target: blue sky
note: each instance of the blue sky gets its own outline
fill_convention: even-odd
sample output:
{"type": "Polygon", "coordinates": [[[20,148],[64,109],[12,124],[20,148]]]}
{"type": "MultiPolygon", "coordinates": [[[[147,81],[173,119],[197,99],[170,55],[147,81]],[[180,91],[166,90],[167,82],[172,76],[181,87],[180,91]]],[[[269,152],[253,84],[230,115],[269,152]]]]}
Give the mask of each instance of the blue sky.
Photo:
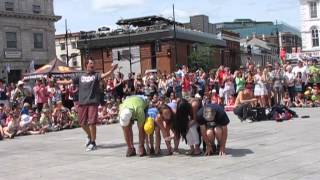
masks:
{"type": "MultiPolygon", "coordinates": [[[[56,23],[56,33],[64,33],[64,19],[68,19],[68,25],[71,32],[77,32],[81,30],[95,30],[100,26],[116,27],[115,22],[121,18],[126,18],[139,17],[149,15],[161,15],[165,17],[169,17],[172,16],[172,0],[88,0],[54,0],[55,10],[55,15],[61,15],[62,19],[56,23]]],[[[175,0],[176,12],[176,20],[182,22],[188,22],[191,15],[202,14],[208,15],[211,23],[227,21],[232,21],[237,18],[249,18],[256,20],[276,21],[276,20],[285,22],[298,28],[300,27],[299,8],[299,0],[175,0]]]]}

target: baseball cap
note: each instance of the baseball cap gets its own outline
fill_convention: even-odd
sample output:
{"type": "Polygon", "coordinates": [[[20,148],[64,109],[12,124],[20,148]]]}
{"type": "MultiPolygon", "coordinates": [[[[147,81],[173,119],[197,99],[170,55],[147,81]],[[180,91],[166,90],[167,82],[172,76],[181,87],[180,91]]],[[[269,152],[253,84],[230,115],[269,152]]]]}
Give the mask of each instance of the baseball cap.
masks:
{"type": "Polygon", "coordinates": [[[119,122],[122,127],[125,127],[129,125],[130,123],[130,121],[132,116],[132,112],[128,109],[127,108],[120,111],[119,119],[119,122]]]}

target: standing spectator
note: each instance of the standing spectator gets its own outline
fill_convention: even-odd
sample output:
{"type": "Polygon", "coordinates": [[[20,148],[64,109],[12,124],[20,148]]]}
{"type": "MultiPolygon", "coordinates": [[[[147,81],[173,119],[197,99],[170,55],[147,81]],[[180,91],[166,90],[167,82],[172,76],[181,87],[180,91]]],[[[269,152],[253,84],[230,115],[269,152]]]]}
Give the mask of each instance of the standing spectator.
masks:
{"type": "Polygon", "coordinates": [[[1,78],[0,81],[0,105],[2,104],[6,106],[7,106],[9,105],[8,96],[7,88],[5,87],[4,82],[1,78]]]}
{"type": "Polygon", "coordinates": [[[224,85],[223,93],[224,101],[225,104],[228,104],[229,97],[234,95],[235,93],[234,84],[234,80],[233,76],[230,71],[230,69],[226,67],[224,70],[225,72],[223,79],[224,85]]]}
{"type": "Polygon", "coordinates": [[[257,99],[259,103],[260,107],[266,107],[265,97],[267,94],[267,89],[265,85],[265,77],[263,76],[263,72],[260,66],[259,68],[258,66],[256,75],[254,77],[255,86],[254,87],[254,95],[257,99]]]}
{"type": "Polygon", "coordinates": [[[307,68],[304,64],[304,61],[300,60],[299,59],[298,64],[297,66],[292,69],[294,70],[292,70],[296,78],[298,75],[298,73],[301,73],[302,87],[302,92],[304,92],[306,87],[307,79],[307,68]]]}
{"type": "Polygon", "coordinates": [[[22,81],[18,81],[17,86],[13,93],[13,97],[12,99],[14,104],[19,104],[20,106],[21,107],[24,102],[26,98],[25,92],[23,88],[24,84],[24,82],[22,81]]]}
{"type": "Polygon", "coordinates": [[[192,83],[190,79],[189,74],[185,74],[184,78],[183,76],[182,85],[182,97],[186,99],[189,99],[191,96],[192,87],[191,85],[192,83]]]}
{"type": "Polygon", "coordinates": [[[235,74],[236,91],[237,95],[240,91],[244,90],[244,89],[246,82],[244,76],[244,74],[240,71],[235,71],[234,75],[235,74]]]}
{"type": "Polygon", "coordinates": [[[116,99],[122,99],[124,95],[124,88],[123,75],[119,72],[118,72],[115,79],[114,80],[115,95],[116,99]]]}
{"type": "Polygon", "coordinates": [[[312,59],[312,63],[308,68],[308,86],[312,87],[315,82],[317,84],[320,85],[320,69],[315,65],[317,65],[317,61],[315,58],[313,61],[312,59]]]}
{"type": "Polygon", "coordinates": [[[292,73],[292,68],[290,65],[286,67],[285,78],[285,84],[287,87],[289,96],[291,103],[293,103],[295,95],[295,79],[293,71],[292,73]]]}
{"type": "Polygon", "coordinates": [[[279,63],[275,63],[275,68],[272,72],[272,76],[273,84],[274,100],[275,104],[279,105],[282,101],[283,92],[284,74],[283,70],[280,68],[280,64],[279,63]]]}
{"type": "Polygon", "coordinates": [[[35,103],[37,107],[38,112],[41,112],[44,104],[47,103],[48,103],[48,99],[49,93],[48,95],[47,89],[44,83],[40,80],[36,80],[36,84],[33,89],[35,96],[35,103]]]}

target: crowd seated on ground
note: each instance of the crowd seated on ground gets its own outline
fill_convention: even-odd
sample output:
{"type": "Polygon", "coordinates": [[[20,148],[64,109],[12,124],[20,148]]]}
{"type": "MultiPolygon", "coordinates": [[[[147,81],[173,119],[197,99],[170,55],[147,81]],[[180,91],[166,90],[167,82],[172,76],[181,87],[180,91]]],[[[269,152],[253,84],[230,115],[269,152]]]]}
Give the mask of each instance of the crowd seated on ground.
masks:
{"type": "MultiPolygon", "coordinates": [[[[118,123],[118,116],[119,106],[126,97],[132,95],[143,95],[148,97],[148,101],[152,104],[152,107],[158,108],[165,103],[176,102],[180,99],[186,99],[195,98],[200,99],[203,105],[208,103],[220,105],[227,111],[234,111],[241,120],[245,120],[247,115],[246,107],[270,108],[281,105],[287,108],[296,107],[320,107],[320,94],[319,90],[320,80],[320,70],[317,66],[317,60],[300,60],[297,66],[292,67],[289,63],[282,63],[268,64],[264,67],[249,62],[245,65],[233,71],[229,68],[221,65],[217,70],[205,72],[201,67],[195,71],[189,71],[188,66],[180,66],[175,73],[157,72],[152,72],[144,74],[131,74],[125,79],[123,74],[119,72],[112,77],[101,83],[101,103],[99,107],[98,117],[100,125],[118,123]]],[[[57,84],[55,79],[49,76],[48,77],[36,80],[33,87],[30,82],[21,79],[17,84],[6,84],[2,79],[0,82],[0,138],[14,138],[15,136],[41,134],[79,127],[77,115],[78,88],[74,85],[65,86],[57,84]]]]}

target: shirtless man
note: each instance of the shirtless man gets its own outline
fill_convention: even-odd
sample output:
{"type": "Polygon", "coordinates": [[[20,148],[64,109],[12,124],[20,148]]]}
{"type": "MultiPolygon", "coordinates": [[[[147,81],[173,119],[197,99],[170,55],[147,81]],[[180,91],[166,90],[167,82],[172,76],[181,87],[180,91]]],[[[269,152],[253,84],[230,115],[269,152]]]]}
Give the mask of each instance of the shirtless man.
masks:
{"type": "Polygon", "coordinates": [[[246,85],[245,89],[239,92],[239,93],[236,99],[234,113],[235,114],[238,116],[241,121],[245,121],[247,119],[248,115],[248,109],[256,105],[257,99],[255,98],[254,97],[252,89],[250,85],[246,85]]]}

